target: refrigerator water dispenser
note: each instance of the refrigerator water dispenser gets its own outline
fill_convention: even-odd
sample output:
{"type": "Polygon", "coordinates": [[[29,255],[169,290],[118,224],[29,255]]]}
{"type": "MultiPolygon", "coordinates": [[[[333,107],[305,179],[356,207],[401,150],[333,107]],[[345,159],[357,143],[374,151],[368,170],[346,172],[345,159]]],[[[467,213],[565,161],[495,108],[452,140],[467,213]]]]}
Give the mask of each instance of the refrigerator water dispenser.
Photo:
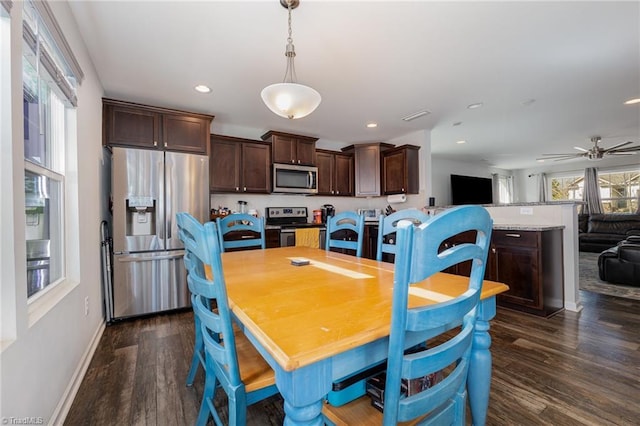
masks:
{"type": "Polygon", "coordinates": [[[150,197],[132,197],[126,200],[127,211],[126,224],[126,235],[129,236],[155,235],[155,200],[150,197]]]}

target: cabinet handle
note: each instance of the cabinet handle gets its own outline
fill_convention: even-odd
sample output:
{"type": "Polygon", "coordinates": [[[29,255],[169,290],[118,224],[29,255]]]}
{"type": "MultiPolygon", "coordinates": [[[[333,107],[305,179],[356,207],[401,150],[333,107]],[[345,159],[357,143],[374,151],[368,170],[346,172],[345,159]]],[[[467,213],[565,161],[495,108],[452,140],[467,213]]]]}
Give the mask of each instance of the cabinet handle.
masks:
{"type": "Polygon", "coordinates": [[[154,141],[153,144],[154,147],[157,147],[157,141],[154,141]]]}
{"type": "Polygon", "coordinates": [[[245,188],[244,186],[243,191],[246,192],[247,188],[246,190],[246,186],[245,188]]]}
{"type": "Polygon", "coordinates": [[[291,163],[295,163],[295,160],[293,159],[292,158],[291,163]]]}
{"type": "Polygon", "coordinates": [[[339,195],[340,194],[339,191],[336,191],[336,194],[339,195]]]}
{"type": "Polygon", "coordinates": [[[239,187],[236,187],[235,190],[238,191],[239,191],[239,187]]]}
{"type": "Polygon", "coordinates": [[[164,142],[164,147],[166,148],[168,146],[167,142],[164,142]]]}
{"type": "Polygon", "coordinates": [[[519,234],[508,233],[504,235],[508,237],[520,238],[522,236],[519,234]]]}
{"type": "Polygon", "coordinates": [[[298,164],[300,164],[300,160],[298,160],[298,164]]]}
{"type": "Polygon", "coordinates": [[[497,253],[496,252],[496,249],[494,248],[491,249],[493,254],[497,253]]]}

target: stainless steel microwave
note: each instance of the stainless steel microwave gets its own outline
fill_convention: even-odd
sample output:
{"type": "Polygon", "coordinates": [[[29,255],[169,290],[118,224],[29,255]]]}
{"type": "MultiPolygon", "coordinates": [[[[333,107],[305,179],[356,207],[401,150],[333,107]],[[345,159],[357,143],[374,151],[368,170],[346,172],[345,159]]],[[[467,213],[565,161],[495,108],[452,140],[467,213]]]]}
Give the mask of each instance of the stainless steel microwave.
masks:
{"type": "Polygon", "coordinates": [[[317,167],[309,166],[303,166],[273,163],[273,193],[317,194],[317,167]]]}

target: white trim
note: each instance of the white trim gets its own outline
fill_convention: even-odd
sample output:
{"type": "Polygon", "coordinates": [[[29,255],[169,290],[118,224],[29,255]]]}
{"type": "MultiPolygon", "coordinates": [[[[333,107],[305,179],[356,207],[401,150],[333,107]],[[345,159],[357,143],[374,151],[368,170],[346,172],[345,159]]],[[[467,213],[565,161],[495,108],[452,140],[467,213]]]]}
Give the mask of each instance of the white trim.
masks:
{"type": "Polygon", "coordinates": [[[79,282],[67,279],[58,283],[53,283],[49,286],[51,287],[46,293],[39,297],[34,296],[27,301],[28,305],[27,311],[28,313],[28,327],[30,328],[41,319],[54,307],[62,300],[75,288],[79,285],[79,282]]]}
{"type": "Polygon", "coordinates": [[[83,355],[70,381],[52,415],[50,420],[50,424],[63,424],[75,398],[97,348],[105,329],[105,322],[102,321],[95,332],[87,349],[83,355]]]}

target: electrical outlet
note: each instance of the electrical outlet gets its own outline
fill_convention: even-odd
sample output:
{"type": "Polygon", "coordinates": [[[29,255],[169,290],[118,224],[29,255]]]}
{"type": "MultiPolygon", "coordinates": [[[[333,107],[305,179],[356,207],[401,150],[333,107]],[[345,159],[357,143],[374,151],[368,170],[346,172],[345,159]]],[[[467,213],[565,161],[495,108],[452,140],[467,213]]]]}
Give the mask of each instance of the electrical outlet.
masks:
{"type": "Polygon", "coordinates": [[[87,316],[89,312],[89,299],[87,295],[84,300],[84,306],[85,316],[87,316]]]}
{"type": "Polygon", "coordinates": [[[533,215],[533,208],[531,207],[521,207],[520,210],[520,214],[523,215],[533,215]]]}

